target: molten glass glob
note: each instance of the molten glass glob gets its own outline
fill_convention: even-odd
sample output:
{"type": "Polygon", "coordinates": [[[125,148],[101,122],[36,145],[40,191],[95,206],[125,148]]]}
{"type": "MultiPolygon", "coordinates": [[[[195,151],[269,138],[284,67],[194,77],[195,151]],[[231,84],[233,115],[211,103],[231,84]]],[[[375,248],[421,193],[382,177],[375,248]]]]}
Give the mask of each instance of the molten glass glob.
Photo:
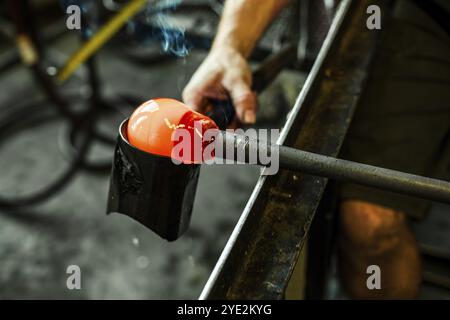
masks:
{"type": "Polygon", "coordinates": [[[130,144],[143,151],[153,154],[172,158],[185,163],[199,163],[205,160],[203,154],[203,149],[213,141],[210,139],[205,139],[204,134],[208,129],[218,130],[217,125],[208,117],[194,111],[186,105],[174,99],[162,98],[147,101],[137,108],[129,119],[127,133],[130,144]],[[173,150],[180,143],[184,143],[185,147],[180,150],[173,150]],[[189,141],[185,141],[190,137],[189,141]]]}

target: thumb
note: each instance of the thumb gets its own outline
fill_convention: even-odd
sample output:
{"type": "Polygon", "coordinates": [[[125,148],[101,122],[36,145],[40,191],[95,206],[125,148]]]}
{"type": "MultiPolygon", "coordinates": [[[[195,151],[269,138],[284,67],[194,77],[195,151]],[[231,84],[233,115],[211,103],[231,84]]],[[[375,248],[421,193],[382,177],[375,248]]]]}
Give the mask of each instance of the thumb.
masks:
{"type": "Polygon", "coordinates": [[[202,112],[205,104],[204,102],[204,98],[202,92],[197,88],[192,88],[188,85],[184,90],[182,94],[182,98],[184,102],[184,103],[192,108],[196,111],[202,112]]]}
{"type": "Polygon", "coordinates": [[[230,94],[232,100],[235,107],[237,117],[242,123],[247,124],[253,124],[256,122],[257,98],[256,94],[252,91],[250,87],[245,81],[239,81],[234,83],[228,90],[230,94]]]}

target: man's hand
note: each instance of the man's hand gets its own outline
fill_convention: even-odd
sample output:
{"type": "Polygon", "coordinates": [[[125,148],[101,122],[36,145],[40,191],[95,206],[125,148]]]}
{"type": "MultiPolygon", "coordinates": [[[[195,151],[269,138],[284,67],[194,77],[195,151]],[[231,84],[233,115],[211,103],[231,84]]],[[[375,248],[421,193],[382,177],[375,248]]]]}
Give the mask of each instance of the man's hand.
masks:
{"type": "Polygon", "coordinates": [[[255,124],[256,117],[257,101],[256,94],[251,90],[252,80],[251,70],[246,60],[264,31],[269,24],[282,8],[286,6],[290,0],[226,0],[221,21],[210,53],[190,81],[183,93],[183,99],[186,104],[203,113],[207,112],[212,106],[208,104],[208,99],[231,99],[236,109],[237,120],[246,124],[255,124]]]}
{"type": "Polygon", "coordinates": [[[235,107],[238,120],[245,124],[254,124],[256,119],[257,99],[256,94],[251,90],[252,78],[251,71],[247,61],[239,52],[232,48],[223,48],[221,49],[213,49],[193,76],[183,92],[183,99],[185,103],[201,113],[207,113],[212,107],[209,102],[209,99],[214,99],[225,100],[230,99],[235,107]]]}

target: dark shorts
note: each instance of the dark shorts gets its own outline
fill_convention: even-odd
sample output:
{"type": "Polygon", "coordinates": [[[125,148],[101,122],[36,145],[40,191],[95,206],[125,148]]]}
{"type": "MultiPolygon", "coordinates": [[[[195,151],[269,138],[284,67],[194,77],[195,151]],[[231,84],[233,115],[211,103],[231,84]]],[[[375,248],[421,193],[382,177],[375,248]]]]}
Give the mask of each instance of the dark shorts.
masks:
{"type": "MultiPolygon", "coordinates": [[[[404,0],[397,3],[394,12],[394,16],[384,37],[370,77],[355,114],[340,156],[346,159],[415,174],[429,176],[448,180],[450,159],[450,39],[446,32],[424,12],[408,1],[404,0]]],[[[425,214],[430,205],[427,201],[390,192],[352,184],[343,184],[340,193],[341,199],[356,199],[370,202],[401,211],[412,217],[420,218],[425,214]]]]}

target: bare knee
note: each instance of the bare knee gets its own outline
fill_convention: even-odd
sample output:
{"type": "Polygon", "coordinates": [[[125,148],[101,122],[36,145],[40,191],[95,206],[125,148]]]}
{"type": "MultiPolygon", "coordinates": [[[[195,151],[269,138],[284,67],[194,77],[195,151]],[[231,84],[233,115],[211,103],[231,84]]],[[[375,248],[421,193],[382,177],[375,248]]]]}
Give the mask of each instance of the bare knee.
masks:
{"type": "Polygon", "coordinates": [[[384,255],[399,246],[402,239],[401,236],[406,225],[406,219],[403,213],[371,203],[355,200],[346,200],[341,204],[340,211],[340,215],[341,239],[344,245],[347,244],[359,249],[369,255],[384,255]]]}

